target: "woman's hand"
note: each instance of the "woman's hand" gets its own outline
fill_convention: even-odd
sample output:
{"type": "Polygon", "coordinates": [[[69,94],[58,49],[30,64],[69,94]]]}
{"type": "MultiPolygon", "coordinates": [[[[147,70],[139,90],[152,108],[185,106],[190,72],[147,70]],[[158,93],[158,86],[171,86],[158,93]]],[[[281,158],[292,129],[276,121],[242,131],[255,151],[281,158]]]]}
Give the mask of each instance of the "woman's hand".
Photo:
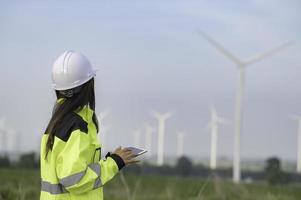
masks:
{"type": "Polygon", "coordinates": [[[118,147],[113,153],[114,154],[116,154],[122,158],[125,164],[126,165],[133,164],[139,162],[139,160],[135,160],[134,158],[138,156],[134,154],[133,154],[131,150],[130,149],[118,147]]]}

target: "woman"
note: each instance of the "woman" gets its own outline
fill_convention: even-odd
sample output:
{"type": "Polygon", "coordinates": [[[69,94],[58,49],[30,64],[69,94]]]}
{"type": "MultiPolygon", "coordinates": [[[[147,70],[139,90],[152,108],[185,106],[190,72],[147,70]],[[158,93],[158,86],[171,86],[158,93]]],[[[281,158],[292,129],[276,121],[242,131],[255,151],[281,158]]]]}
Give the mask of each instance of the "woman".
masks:
{"type": "Polygon", "coordinates": [[[52,79],[57,98],[50,121],[42,138],[41,143],[41,189],[40,200],[103,200],[103,186],[110,180],[126,165],[139,162],[133,158],[136,156],[128,149],[119,147],[112,153],[108,153],[105,159],[100,159],[101,153],[101,143],[97,140],[98,124],[95,109],[94,76],[96,71],[90,64],[86,57],[79,53],[72,51],[66,51],[56,60],[53,66],[52,79]]]}

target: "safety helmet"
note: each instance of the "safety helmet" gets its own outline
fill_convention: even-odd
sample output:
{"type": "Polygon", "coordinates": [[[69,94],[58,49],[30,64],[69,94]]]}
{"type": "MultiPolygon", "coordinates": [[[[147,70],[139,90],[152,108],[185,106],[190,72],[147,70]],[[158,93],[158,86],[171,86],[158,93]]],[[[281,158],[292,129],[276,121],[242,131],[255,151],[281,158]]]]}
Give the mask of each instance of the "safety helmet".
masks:
{"type": "Polygon", "coordinates": [[[97,69],[94,69],[87,58],[82,54],[78,52],[72,51],[65,51],[64,53],[57,58],[53,65],[52,71],[52,75],[53,87],[56,90],[66,90],[70,89],[75,88],[87,82],[95,76],[96,74],[97,69]]]}

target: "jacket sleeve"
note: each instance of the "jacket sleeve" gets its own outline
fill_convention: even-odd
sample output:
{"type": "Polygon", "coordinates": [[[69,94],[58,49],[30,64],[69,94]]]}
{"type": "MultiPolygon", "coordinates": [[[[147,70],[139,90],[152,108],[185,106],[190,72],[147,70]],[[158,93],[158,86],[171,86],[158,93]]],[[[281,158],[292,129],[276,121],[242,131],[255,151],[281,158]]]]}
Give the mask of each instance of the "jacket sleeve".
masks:
{"type": "Polygon", "coordinates": [[[105,159],[97,162],[92,162],[95,149],[90,143],[89,135],[78,130],[74,130],[71,134],[63,149],[62,149],[57,157],[56,164],[56,172],[59,179],[60,184],[62,184],[66,190],[72,193],[79,194],[90,191],[94,189],[102,186],[112,179],[124,165],[122,158],[115,154],[112,154],[105,159]]]}

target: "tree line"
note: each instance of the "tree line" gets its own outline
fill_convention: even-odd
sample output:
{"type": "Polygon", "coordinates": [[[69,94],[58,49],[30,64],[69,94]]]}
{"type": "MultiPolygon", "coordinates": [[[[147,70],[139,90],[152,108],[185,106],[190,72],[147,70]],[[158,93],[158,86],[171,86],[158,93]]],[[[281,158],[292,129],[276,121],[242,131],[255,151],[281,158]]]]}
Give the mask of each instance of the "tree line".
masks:
{"type": "MultiPolygon", "coordinates": [[[[145,162],[138,165],[131,165],[124,169],[124,173],[130,173],[138,175],[154,175],[173,176],[190,177],[194,177],[206,179],[210,176],[217,176],[224,179],[231,179],[232,175],[232,168],[220,168],[213,170],[201,164],[194,164],[189,157],[183,156],[178,159],[175,165],[168,165],[158,166],[145,162]]],[[[276,157],[270,157],[265,162],[265,166],[264,170],[260,171],[252,171],[242,170],[242,179],[247,182],[256,181],[265,181],[271,184],[301,183],[301,175],[297,173],[291,172],[286,172],[282,170],[281,164],[281,160],[276,157]]],[[[20,155],[19,160],[11,161],[8,156],[0,156],[0,167],[31,168],[39,169],[39,155],[33,152],[20,155]]]]}

